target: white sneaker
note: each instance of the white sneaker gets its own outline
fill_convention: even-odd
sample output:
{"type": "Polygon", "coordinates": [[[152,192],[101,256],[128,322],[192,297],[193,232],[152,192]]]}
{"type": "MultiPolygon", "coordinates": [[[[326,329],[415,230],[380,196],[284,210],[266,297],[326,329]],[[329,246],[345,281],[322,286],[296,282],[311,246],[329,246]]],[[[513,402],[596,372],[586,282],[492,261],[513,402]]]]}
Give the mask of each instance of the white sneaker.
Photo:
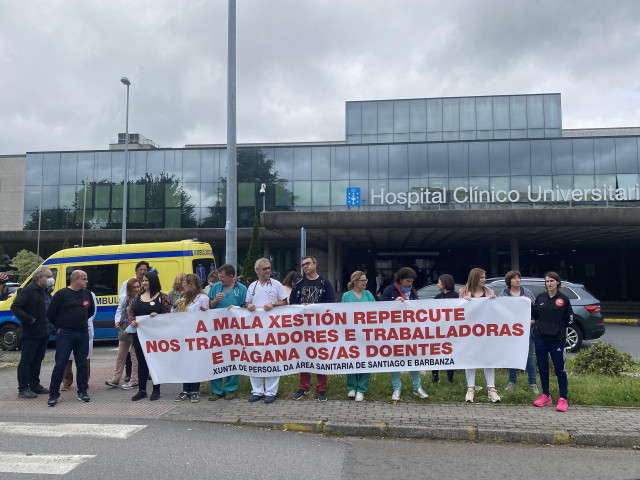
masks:
{"type": "Polygon", "coordinates": [[[516,384],[513,382],[509,382],[505,388],[505,392],[506,391],[510,390],[516,387],[516,384]]]}
{"type": "Polygon", "coordinates": [[[400,399],[400,390],[394,390],[392,396],[392,401],[395,403],[399,401],[400,399]]]}
{"type": "Polygon", "coordinates": [[[428,398],[429,395],[420,387],[421,388],[414,388],[413,391],[414,394],[424,399],[424,398],[428,398]]]}
{"type": "Polygon", "coordinates": [[[529,384],[530,388],[534,394],[539,394],[539,390],[536,384],[529,384]]]}
{"type": "Polygon", "coordinates": [[[496,388],[489,388],[488,391],[488,398],[494,403],[499,403],[501,402],[501,398],[500,397],[495,389],[496,388]]]}
{"type": "Polygon", "coordinates": [[[357,392],[355,396],[355,400],[356,402],[360,402],[364,400],[364,396],[362,392],[357,392]]]}
{"type": "Polygon", "coordinates": [[[355,398],[356,396],[356,390],[349,390],[348,393],[348,397],[351,398],[355,398]]]}
{"type": "Polygon", "coordinates": [[[465,396],[465,402],[472,403],[473,403],[474,399],[475,389],[474,387],[469,387],[465,396]]]}

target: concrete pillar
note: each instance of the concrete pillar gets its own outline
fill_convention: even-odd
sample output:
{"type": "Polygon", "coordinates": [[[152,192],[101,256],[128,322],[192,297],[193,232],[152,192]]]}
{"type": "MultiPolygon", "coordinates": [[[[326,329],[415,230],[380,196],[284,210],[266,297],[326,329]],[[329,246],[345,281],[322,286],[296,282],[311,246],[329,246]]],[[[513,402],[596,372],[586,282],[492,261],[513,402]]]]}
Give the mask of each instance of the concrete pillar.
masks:
{"type": "Polygon", "coordinates": [[[498,257],[497,242],[492,240],[491,245],[491,262],[490,277],[497,277],[498,275],[498,257]]]}
{"type": "Polygon", "coordinates": [[[511,264],[511,270],[520,270],[519,261],[519,241],[516,235],[512,235],[510,239],[511,264]]]}
{"type": "Polygon", "coordinates": [[[627,284],[627,277],[626,248],[624,244],[620,246],[619,253],[619,267],[620,289],[620,295],[622,299],[628,299],[627,284]]]}
{"type": "Polygon", "coordinates": [[[336,241],[334,236],[329,236],[328,241],[328,262],[327,269],[328,273],[327,277],[334,287],[335,290],[335,275],[336,253],[336,241]]]}
{"type": "Polygon", "coordinates": [[[267,244],[265,244],[263,248],[263,254],[264,258],[270,259],[270,246],[267,244]]]}

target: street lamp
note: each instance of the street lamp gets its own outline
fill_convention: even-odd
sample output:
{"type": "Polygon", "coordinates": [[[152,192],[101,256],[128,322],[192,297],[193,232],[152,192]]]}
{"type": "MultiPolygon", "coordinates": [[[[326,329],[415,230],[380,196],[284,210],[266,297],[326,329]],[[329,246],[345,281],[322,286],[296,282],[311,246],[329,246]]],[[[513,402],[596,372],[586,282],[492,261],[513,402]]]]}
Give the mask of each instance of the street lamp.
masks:
{"type": "Polygon", "coordinates": [[[266,185],[267,184],[263,183],[261,184],[260,193],[262,197],[263,205],[263,212],[267,211],[266,210],[265,205],[266,185]]]}
{"type": "Polygon", "coordinates": [[[127,217],[128,181],[129,159],[128,150],[129,138],[128,127],[129,105],[129,88],[131,84],[130,80],[126,77],[122,77],[121,81],[127,88],[126,120],[125,137],[125,166],[123,186],[123,202],[122,225],[122,244],[126,244],[126,227],[127,217]]]}

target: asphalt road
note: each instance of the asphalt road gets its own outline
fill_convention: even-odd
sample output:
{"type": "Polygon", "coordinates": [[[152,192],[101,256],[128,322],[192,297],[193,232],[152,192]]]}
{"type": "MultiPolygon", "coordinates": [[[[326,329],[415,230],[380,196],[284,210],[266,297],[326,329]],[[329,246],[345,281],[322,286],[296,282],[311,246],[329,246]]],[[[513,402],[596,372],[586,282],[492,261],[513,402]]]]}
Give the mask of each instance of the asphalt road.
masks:
{"type": "Polygon", "coordinates": [[[632,479],[640,477],[640,451],[521,445],[483,444],[462,442],[410,441],[385,439],[335,438],[309,434],[221,426],[213,424],[161,420],[139,421],[104,418],[78,421],[91,426],[62,424],[54,418],[38,418],[37,423],[24,428],[14,419],[0,417],[0,475],[4,480],[42,478],[45,472],[53,473],[54,468],[71,470],[57,475],[70,480],[92,478],[120,480],[124,478],[148,479],[191,478],[244,479],[263,478],[286,479],[369,479],[376,478],[501,479],[580,478],[632,479]],[[42,436],[56,431],[64,433],[63,437],[42,436]]]}

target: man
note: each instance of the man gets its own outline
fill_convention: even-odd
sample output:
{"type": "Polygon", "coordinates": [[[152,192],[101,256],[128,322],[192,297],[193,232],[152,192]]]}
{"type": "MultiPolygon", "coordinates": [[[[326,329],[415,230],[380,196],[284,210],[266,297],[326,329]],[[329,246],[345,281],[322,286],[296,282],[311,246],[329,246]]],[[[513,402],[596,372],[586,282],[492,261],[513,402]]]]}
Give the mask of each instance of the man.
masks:
{"type": "MultiPolygon", "coordinates": [[[[303,259],[302,264],[304,276],[294,286],[291,293],[289,301],[290,304],[296,304],[335,303],[335,296],[333,288],[329,280],[321,276],[317,272],[317,260],[313,257],[308,256],[303,259]]],[[[300,374],[300,384],[299,389],[293,396],[293,400],[300,400],[303,396],[309,392],[311,373],[304,372],[300,374]]],[[[317,374],[317,381],[316,390],[318,394],[318,401],[322,402],[327,401],[326,391],[327,383],[327,375],[317,374]]]]}
{"type": "Polygon", "coordinates": [[[21,356],[17,371],[19,394],[20,398],[30,399],[37,398],[37,394],[48,394],[49,390],[40,384],[41,363],[45,356],[48,340],[53,328],[46,317],[46,313],[51,300],[50,288],[55,284],[52,271],[47,268],[40,268],[34,272],[31,283],[18,291],[10,310],[20,320],[21,334],[21,356]]]}
{"type": "MultiPolygon", "coordinates": [[[[254,267],[258,279],[249,285],[246,296],[246,308],[251,312],[255,311],[257,307],[262,307],[265,311],[269,311],[274,307],[287,305],[287,294],[282,284],[276,280],[270,278],[271,274],[271,264],[268,258],[261,258],[256,261],[254,267]]],[[[269,404],[273,403],[279,386],[279,376],[273,377],[250,377],[252,388],[252,394],[247,401],[251,402],[255,402],[264,397],[264,403],[269,404]]]]}
{"type": "Polygon", "coordinates": [[[95,314],[96,309],[91,292],[86,289],[88,282],[87,273],[81,270],[74,270],[70,277],[70,285],[66,288],[60,289],[52,298],[47,314],[49,321],[54,325],[56,336],[56,345],[55,364],[51,378],[48,406],[53,408],[57,404],[64,371],[71,352],[73,351],[76,364],[77,376],[78,400],[82,402],[89,402],[91,398],[87,395],[88,385],[87,358],[89,347],[88,319],[95,314]]]}
{"type": "MultiPolygon", "coordinates": [[[[240,307],[244,307],[247,293],[247,287],[235,281],[235,268],[229,264],[220,266],[217,272],[218,282],[213,284],[209,291],[209,297],[210,299],[209,308],[213,309],[230,308],[234,306],[240,307]]],[[[223,396],[228,400],[235,398],[235,392],[238,387],[239,375],[233,375],[222,378],[211,380],[211,395],[208,400],[215,401],[223,396]]]]}

